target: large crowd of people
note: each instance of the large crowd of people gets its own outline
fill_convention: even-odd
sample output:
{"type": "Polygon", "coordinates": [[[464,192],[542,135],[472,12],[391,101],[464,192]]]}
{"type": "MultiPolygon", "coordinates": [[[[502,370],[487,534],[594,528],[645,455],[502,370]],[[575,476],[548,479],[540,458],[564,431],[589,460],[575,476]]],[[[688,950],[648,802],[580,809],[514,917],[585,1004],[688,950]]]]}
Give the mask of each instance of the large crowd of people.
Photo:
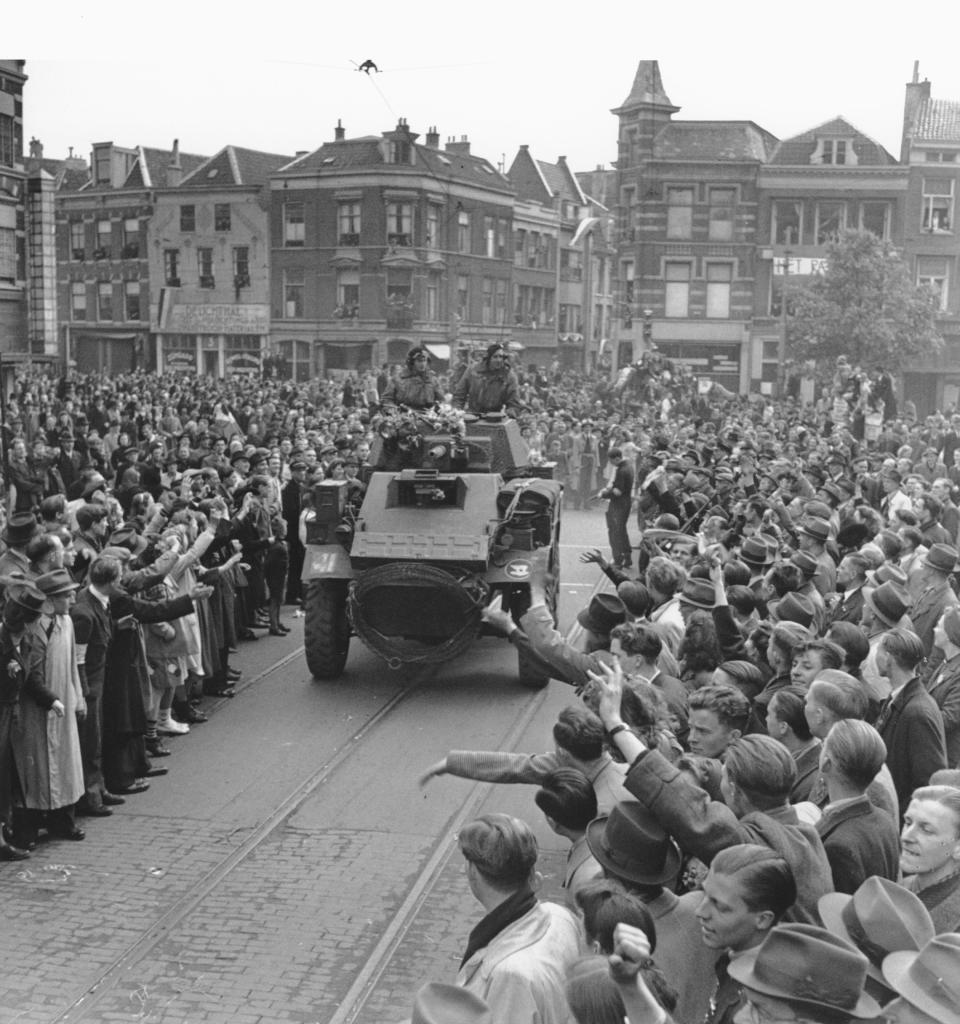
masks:
{"type": "MultiPolygon", "coordinates": [[[[504,815],[485,815],[459,832],[470,890],[485,912],[472,932],[456,984],[477,999],[471,1020],[726,1024],[805,1020],[833,1024],[862,1019],[960,1024],[960,898],[960,509],[960,415],[953,409],[919,420],[909,402],[898,405],[885,374],[868,375],[840,360],[834,377],[811,400],[747,398],[688,382],[668,369],[646,374],[639,408],[615,391],[584,416],[554,415],[541,444],[566,481],[565,500],[576,507],[605,501],[610,553],[589,549],[581,557],[609,578],[578,616],[583,642],[571,645],[556,630],[547,603],[550,580],[532,580],[533,604],[517,623],[496,607],[483,617],[581,698],[560,712],[546,753],[455,750],[426,770],[421,782],[445,776],[536,786],[535,802],[552,831],[569,843],[564,906],[536,897],[537,844],[527,823],[504,815]]],[[[461,991],[428,986],[418,998],[464,1002],[461,991]]]]}
{"type": "Polygon", "coordinates": [[[481,357],[435,374],[426,349],[414,348],[403,366],[299,384],[274,374],[221,381],[157,374],[47,376],[24,371],[4,395],[0,663],[0,860],[23,860],[38,842],[84,839],[81,817],[105,816],[160,776],[174,737],[205,720],[204,700],[232,695],[245,643],[289,631],[282,614],[301,600],[302,520],[315,481],[342,478],[359,497],[378,433],[397,410],[446,406],[515,416],[535,463],[551,463],[570,508],[604,508],[610,552],[585,551],[607,583],[578,614],[583,642],[573,646],[557,633],[547,603],[550,579],[532,579],[532,605],[518,623],[494,606],[483,617],[578,697],[558,718],[547,754],[454,750],[425,774],[537,785],[536,803],[551,829],[570,843],[563,906],[535,896],[537,845],[529,825],[505,815],[485,815],[458,833],[470,890],[482,908],[455,985],[429,984],[416,997],[414,1019],[653,1024],[865,1019],[960,1024],[960,715],[960,507],[960,412],[952,408],[920,420],[910,402],[896,402],[889,376],[838,363],[835,376],[812,394],[738,396],[652,357],[616,379],[553,366],[512,369],[505,347],[493,344],[481,357]]]}

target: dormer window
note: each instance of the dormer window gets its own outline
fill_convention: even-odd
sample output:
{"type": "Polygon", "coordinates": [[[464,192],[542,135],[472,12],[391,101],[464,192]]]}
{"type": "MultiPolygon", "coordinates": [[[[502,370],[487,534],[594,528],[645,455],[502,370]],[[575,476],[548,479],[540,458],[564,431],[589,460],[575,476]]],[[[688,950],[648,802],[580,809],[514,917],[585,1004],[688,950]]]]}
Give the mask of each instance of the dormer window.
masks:
{"type": "Polygon", "coordinates": [[[811,157],[810,164],[841,165],[855,166],[858,162],[851,139],[822,138],[817,140],[817,145],[811,157]]]}
{"type": "Polygon", "coordinates": [[[412,148],[409,142],[397,140],[392,140],[389,146],[389,163],[394,164],[411,164],[411,152],[412,148]]]}

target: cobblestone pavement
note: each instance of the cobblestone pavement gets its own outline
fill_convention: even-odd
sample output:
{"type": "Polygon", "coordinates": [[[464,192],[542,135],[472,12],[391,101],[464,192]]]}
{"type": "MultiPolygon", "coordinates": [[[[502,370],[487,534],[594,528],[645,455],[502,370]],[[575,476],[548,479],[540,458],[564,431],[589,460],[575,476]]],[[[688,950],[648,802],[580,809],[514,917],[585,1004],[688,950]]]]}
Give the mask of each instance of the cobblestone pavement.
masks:
{"type": "MultiPolygon", "coordinates": [[[[41,845],[29,862],[0,865],[0,1024],[135,1022],[139,1024],[325,1024],[345,1013],[340,1004],[366,971],[370,980],[359,1001],[351,997],[351,1023],[388,1024],[408,1017],[413,993],[425,980],[454,978],[467,934],[482,912],[470,895],[446,823],[470,799],[478,808],[513,812],[533,823],[542,844],[543,895],[556,896],[563,857],[559,840],[548,831],[532,801],[533,787],[479,787],[462,780],[437,780],[417,804],[411,804],[416,775],[442,747],[491,745],[511,730],[533,698],[507,678],[515,653],[492,646],[458,680],[438,681],[387,718],[372,749],[297,804],[297,810],[270,829],[263,825],[295,788],[349,742],[366,719],[396,690],[396,682],[372,659],[341,686],[321,688],[311,684],[299,657],[222,707],[200,735],[172,741],[171,775],[107,819],[81,820],[89,833],[86,842],[41,845]],[[444,853],[410,920],[394,922],[426,864],[444,853]],[[387,958],[371,967],[367,960],[394,926],[398,937],[387,958]]],[[[556,712],[572,695],[556,682],[543,695],[515,749],[544,750],[556,712]]],[[[268,641],[246,647],[247,663],[263,669],[292,650],[290,643],[268,641]]],[[[566,574],[566,600],[579,607],[594,574],[566,574]]]]}

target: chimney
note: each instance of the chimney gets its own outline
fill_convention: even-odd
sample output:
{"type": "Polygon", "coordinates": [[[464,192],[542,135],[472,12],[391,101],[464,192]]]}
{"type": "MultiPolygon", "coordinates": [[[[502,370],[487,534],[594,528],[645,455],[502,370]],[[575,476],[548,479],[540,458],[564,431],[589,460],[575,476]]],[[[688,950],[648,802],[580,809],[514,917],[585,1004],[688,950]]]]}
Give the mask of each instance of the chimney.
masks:
{"type": "Polygon", "coordinates": [[[901,163],[908,163],[911,143],[916,130],[917,122],[924,102],[930,99],[931,84],[929,80],[919,81],[919,61],[914,61],[912,81],[906,84],[900,158],[901,163]]]}
{"type": "Polygon", "coordinates": [[[30,139],[29,148],[29,155],[31,159],[42,160],[43,158],[43,145],[41,141],[34,137],[30,139]]]}
{"type": "Polygon", "coordinates": [[[170,162],[167,167],[166,184],[171,187],[177,186],[181,183],[182,177],[182,166],[180,161],[179,146],[179,140],[174,138],[170,162]]]}
{"type": "Polygon", "coordinates": [[[297,150],[295,154],[295,158],[298,159],[308,154],[308,150],[297,150]]]}
{"type": "Polygon", "coordinates": [[[454,137],[450,137],[445,145],[446,152],[462,155],[470,155],[470,144],[467,136],[463,134],[458,142],[454,137]]]}
{"type": "Polygon", "coordinates": [[[431,126],[427,131],[425,137],[425,143],[427,147],[439,150],[440,138],[436,126],[431,126]]]}
{"type": "Polygon", "coordinates": [[[342,125],[341,119],[338,119],[337,125],[335,128],[335,141],[343,141],[345,138],[345,130],[342,125]]]}
{"type": "Polygon", "coordinates": [[[76,170],[85,171],[88,166],[83,158],[75,156],[74,151],[74,147],[70,146],[68,149],[68,156],[64,162],[66,167],[71,170],[76,170]]]}

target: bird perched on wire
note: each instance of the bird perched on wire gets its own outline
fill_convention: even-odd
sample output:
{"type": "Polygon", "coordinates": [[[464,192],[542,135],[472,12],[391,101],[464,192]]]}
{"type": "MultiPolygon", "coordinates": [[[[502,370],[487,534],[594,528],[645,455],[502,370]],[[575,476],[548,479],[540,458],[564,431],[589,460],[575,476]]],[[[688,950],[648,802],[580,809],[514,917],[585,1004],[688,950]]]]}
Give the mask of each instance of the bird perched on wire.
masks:
{"type": "Polygon", "coordinates": [[[356,68],[357,72],[365,72],[368,76],[372,72],[379,73],[379,68],[373,60],[367,59],[356,68]]]}

